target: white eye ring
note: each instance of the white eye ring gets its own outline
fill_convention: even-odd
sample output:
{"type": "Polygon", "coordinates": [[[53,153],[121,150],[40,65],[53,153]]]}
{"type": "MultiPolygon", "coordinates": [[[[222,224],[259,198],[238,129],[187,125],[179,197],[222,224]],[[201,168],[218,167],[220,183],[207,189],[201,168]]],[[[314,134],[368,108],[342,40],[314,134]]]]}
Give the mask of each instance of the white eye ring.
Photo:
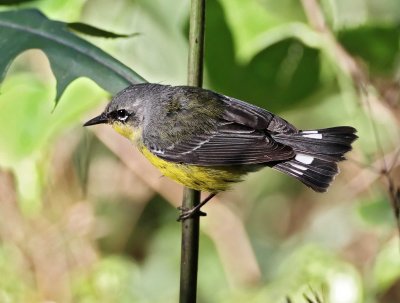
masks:
{"type": "Polygon", "coordinates": [[[127,120],[127,119],[130,115],[126,110],[122,109],[123,110],[117,110],[116,114],[117,118],[119,121],[123,121],[127,120]]]}

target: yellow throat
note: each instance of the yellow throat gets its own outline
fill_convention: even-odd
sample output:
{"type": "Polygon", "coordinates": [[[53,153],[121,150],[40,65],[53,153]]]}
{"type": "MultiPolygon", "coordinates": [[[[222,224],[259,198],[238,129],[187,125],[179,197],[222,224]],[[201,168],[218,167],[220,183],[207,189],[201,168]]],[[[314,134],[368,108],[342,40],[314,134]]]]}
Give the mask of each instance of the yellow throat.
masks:
{"type": "Polygon", "coordinates": [[[112,128],[117,132],[123,136],[127,138],[131,141],[136,144],[137,141],[141,139],[141,130],[137,128],[136,129],[128,125],[117,121],[112,124],[112,128]]]}

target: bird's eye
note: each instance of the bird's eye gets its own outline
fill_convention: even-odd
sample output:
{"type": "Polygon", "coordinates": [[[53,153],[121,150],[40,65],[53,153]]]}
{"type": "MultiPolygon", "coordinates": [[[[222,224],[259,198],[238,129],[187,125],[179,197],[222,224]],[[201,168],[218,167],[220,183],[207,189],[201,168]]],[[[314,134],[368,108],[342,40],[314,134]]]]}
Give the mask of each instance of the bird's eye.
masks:
{"type": "Polygon", "coordinates": [[[130,115],[127,110],[122,109],[121,110],[117,110],[116,113],[116,118],[121,121],[125,121],[129,116],[130,115]]]}

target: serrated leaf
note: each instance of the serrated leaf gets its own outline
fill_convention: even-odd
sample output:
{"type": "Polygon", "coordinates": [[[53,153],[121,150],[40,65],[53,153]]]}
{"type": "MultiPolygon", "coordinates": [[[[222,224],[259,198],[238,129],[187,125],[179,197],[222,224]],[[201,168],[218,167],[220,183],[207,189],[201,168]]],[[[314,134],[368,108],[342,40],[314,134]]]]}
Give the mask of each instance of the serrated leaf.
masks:
{"type": "Polygon", "coordinates": [[[133,37],[139,35],[138,33],[127,34],[123,34],[115,33],[101,29],[98,28],[85,23],[77,22],[73,22],[71,23],[67,23],[68,28],[74,31],[84,34],[96,37],[109,38],[126,38],[133,37]]]}
{"type": "Polygon", "coordinates": [[[36,1],[34,0],[0,0],[0,5],[14,5],[30,2],[36,1]]]}
{"type": "Polygon", "coordinates": [[[0,12],[0,49],[2,49],[2,55],[0,63],[0,82],[4,79],[6,73],[9,66],[16,56],[22,52],[29,49],[38,48],[44,51],[48,58],[52,69],[57,81],[57,89],[56,100],[57,102],[67,86],[75,79],[81,77],[87,77],[93,80],[103,88],[113,94],[121,90],[130,84],[145,82],[145,80],[129,68],[97,47],[68,31],[66,24],[61,22],[50,20],[39,11],[34,9],[0,12]]]}

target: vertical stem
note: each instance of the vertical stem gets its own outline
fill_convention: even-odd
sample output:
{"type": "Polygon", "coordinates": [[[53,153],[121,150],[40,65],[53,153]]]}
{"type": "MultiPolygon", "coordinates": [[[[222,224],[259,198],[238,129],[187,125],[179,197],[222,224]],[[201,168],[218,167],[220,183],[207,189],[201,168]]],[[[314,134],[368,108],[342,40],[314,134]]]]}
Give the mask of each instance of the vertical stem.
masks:
{"type": "Polygon", "coordinates": [[[205,0],[192,0],[191,4],[190,21],[189,44],[188,71],[188,85],[201,87],[203,79],[203,65],[204,43],[205,21],[205,0]]]}
{"type": "MultiPolygon", "coordinates": [[[[182,221],[181,260],[180,295],[180,303],[196,303],[197,283],[198,259],[199,241],[199,227],[200,223],[198,215],[182,221]]],[[[203,78],[203,67],[205,8],[205,0],[192,0],[191,4],[190,17],[189,49],[188,66],[188,85],[193,86],[201,87],[203,78]]],[[[183,196],[182,209],[189,209],[194,207],[200,203],[200,192],[185,187],[183,196]]]]}
{"type": "MultiPolygon", "coordinates": [[[[197,282],[198,260],[199,238],[199,227],[200,223],[198,215],[194,217],[183,221],[182,222],[181,263],[180,292],[180,303],[196,303],[197,282]]],[[[199,203],[200,192],[186,188],[184,189],[183,204],[186,207],[193,207],[199,203]]]]}

